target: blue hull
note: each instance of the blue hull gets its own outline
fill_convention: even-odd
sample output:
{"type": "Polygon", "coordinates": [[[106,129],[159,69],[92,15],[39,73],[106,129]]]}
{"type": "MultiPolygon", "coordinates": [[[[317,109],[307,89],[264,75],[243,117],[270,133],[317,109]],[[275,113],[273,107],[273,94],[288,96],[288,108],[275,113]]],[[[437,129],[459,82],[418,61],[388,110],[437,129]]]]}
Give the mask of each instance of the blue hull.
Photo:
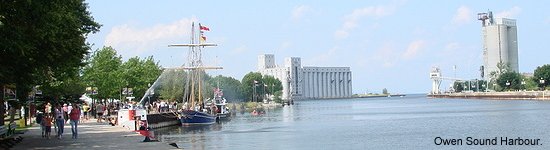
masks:
{"type": "Polygon", "coordinates": [[[186,125],[205,124],[211,124],[215,123],[217,117],[206,113],[190,110],[184,110],[180,119],[180,123],[181,121],[182,125],[186,125]]]}

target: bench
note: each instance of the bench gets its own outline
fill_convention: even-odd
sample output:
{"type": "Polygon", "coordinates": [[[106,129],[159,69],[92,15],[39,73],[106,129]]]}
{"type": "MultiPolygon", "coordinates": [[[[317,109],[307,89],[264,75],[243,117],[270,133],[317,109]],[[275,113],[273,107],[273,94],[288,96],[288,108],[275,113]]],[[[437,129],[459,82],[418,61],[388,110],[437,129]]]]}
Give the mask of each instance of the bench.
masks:
{"type": "Polygon", "coordinates": [[[7,125],[0,126],[0,147],[7,149],[12,148],[15,144],[20,142],[22,141],[22,137],[20,136],[16,136],[15,129],[17,128],[17,124],[14,122],[11,123],[7,125]]]}

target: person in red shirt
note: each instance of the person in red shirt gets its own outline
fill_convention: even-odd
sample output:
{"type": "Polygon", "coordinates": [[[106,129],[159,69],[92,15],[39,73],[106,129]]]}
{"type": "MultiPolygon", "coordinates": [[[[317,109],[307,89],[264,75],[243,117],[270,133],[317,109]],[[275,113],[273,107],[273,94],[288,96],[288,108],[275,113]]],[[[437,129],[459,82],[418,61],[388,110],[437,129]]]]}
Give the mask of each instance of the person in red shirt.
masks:
{"type": "Polygon", "coordinates": [[[77,139],[77,126],[80,118],[81,110],[80,112],[80,107],[75,103],[71,106],[73,106],[73,109],[69,113],[71,128],[72,133],[72,137],[73,139],[77,139]]]}
{"type": "Polygon", "coordinates": [[[51,128],[53,120],[53,119],[50,113],[47,113],[42,119],[42,123],[45,128],[45,136],[48,140],[50,138],[51,128]]]}

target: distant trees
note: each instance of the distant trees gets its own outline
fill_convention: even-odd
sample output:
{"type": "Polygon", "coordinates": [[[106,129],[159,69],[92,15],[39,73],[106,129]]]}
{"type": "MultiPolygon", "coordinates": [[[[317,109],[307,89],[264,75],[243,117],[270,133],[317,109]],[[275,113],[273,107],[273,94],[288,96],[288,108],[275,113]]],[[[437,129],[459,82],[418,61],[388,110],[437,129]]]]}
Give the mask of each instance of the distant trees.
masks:
{"type": "Polygon", "coordinates": [[[522,88],[521,83],[522,79],[522,75],[518,73],[514,72],[505,72],[499,76],[496,81],[497,84],[504,89],[511,90],[518,90],[522,88]]]}
{"type": "Polygon", "coordinates": [[[456,80],[453,84],[454,93],[455,92],[462,92],[464,89],[464,83],[462,82],[456,82],[456,80]]]}
{"type": "MultiPolygon", "coordinates": [[[[241,82],[241,86],[242,92],[245,98],[249,99],[251,101],[255,99],[258,101],[262,98],[262,95],[268,94],[273,95],[277,95],[277,91],[282,91],[282,85],[281,81],[273,77],[268,75],[264,76],[257,72],[250,72],[244,76],[241,82]],[[254,93],[254,88],[256,91],[255,95],[254,93]]],[[[277,98],[276,96],[274,97],[277,98]]]]}
{"type": "Polygon", "coordinates": [[[139,59],[138,57],[134,57],[123,63],[121,56],[117,55],[116,50],[111,47],[103,47],[103,48],[93,53],[88,61],[88,63],[83,70],[83,79],[85,82],[86,86],[93,87],[97,87],[97,98],[113,98],[118,99],[121,95],[122,89],[126,87],[133,89],[133,96],[138,97],[143,96],[148,88],[148,85],[152,84],[157,79],[161,72],[161,67],[151,56],[144,59],[139,59]]]}
{"type": "Polygon", "coordinates": [[[542,88],[544,87],[548,87],[550,78],[550,64],[545,64],[547,65],[540,66],[535,69],[534,74],[532,80],[536,83],[538,83],[538,86],[542,88]],[[541,83],[541,80],[545,82],[543,83],[541,83]]]}
{"type": "Polygon", "coordinates": [[[243,99],[243,97],[241,89],[241,82],[235,78],[219,75],[215,77],[210,79],[210,85],[213,85],[214,87],[215,88],[219,86],[219,88],[223,90],[224,97],[230,102],[243,99]]]}
{"type": "Polygon", "coordinates": [[[385,88],[383,88],[382,93],[382,94],[387,95],[389,94],[387,89],[385,88]]]}
{"type": "Polygon", "coordinates": [[[158,94],[161,99],[172,101],[176,101],[181,102],[183,99],[183,95],[185,83],[186,82],[185,80],[187,76],[187,72],[183,70],[179,69],[165,69],[161,75],[160,76],[159,82],[159,87],[155,89],[155,93],[157,96],[158,94]]]}
{"type": "Polygon", "coordinates": [[[462,81],[455,81],[453,84],[453,88],[455,92],[460,92],[465,91],[467,90],[476,92],[481,91],[485,91],[487,82],[484,80],[480,80],[474,79],[476,80],[462,81]]]}
{"type": "Polygon", "coordinates": [[[241,81],[241,83],[242,87],[241,87],[244,97],[245,98],[250,100],[251,101],[256,98],[254,98],[255,95],[257,99],[258,98],[258,94],[254,95],[254,89],[255,87],[257,92],[258,90],[257,85],[261,83],[262,77],[262,76],[260,73],[256,72],[249,72],[249,73],[245,75],[241,81]]]}
{"type": "Polygon", "coordinates": [[[272,95],[277,91],[282,91],[282,85],[281,81],[272,76],[268,75],[264,75],[262,78],[263,84],[264,82],[265,90],[266,94],[272,95]]]}

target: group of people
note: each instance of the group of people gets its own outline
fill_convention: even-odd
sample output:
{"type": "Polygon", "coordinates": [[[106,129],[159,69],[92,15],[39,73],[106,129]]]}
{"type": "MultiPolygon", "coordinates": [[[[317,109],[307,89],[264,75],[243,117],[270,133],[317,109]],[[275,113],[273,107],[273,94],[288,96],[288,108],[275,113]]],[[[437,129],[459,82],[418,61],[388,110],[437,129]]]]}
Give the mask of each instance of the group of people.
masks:
{"type": "Polygon", "coordinates": [[[161,100],[160,102],[154,102],[148,106],[147,105],[148,110],[154,109],[153,110],[156,112],[161,112],[176,111],[177,109],[177,103],[175,102],[170,103],[170,102],[165,101],[161,100]]]}
{"type": "Polygon", "coordinates": [[[50,137],[52,124],[57,133],[56,138],[61,139],[64,132],[64,126],[68,121],[71,126],[72,136],[73,140],[78,138],[78,124],[82,117],[84,120],[88,120],[88,114],[90,107],[86,103],[82,106],[76,103],[68,104],[63,104],[63,106],[59,104],[52,106],[49,102],[45,106],[43,113],[39,112],[36,116],[36,122],[40,124],[42,132],[42,137],[49,139],[50,137]],[[82,113],[85,115],[81,116],[81,114],[82,113]]]}

